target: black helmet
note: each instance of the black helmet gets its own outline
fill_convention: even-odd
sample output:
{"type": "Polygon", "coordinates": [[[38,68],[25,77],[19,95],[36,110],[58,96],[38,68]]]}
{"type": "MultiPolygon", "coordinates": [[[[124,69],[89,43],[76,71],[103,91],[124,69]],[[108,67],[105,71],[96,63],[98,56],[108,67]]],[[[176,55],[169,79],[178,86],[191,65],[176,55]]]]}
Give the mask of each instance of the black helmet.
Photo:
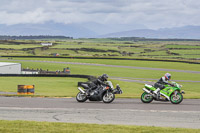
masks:
{"type": "Polygon", "coordinates": [[[107,81],[108,77],[108,75],[107,74],[103,74],[101,77],[102,82],[103,81],[107,81]]]}

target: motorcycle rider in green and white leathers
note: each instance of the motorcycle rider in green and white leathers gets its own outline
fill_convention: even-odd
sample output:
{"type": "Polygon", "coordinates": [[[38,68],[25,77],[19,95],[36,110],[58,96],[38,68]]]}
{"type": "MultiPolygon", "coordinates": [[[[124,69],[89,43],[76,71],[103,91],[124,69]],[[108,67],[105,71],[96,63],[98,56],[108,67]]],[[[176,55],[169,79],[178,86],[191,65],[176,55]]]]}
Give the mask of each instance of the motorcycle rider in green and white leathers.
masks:
{"type": "Polygon", "coordinates": [[[157,88],[153,93],[157,95],[157,98],[159,98],[160,94],[160,90],[164,89],[166,84],[173,86],[173,84],[171,84],[167,81],[170,81],[171,77],[171,74],[169,73],[167,73],[157,81],[154,85],[155,88],[157,88]]]}

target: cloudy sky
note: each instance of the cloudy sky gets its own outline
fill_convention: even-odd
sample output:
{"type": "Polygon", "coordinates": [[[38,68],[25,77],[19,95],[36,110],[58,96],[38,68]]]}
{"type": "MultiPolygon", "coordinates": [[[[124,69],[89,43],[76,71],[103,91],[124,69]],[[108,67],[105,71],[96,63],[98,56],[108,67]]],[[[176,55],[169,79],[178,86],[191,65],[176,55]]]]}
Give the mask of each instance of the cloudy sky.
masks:
{"type": "Polygon", "coordinates": [[[0,0],[0,24],[4,24],[8,25],[32,23],[36,24],[39,23],[44,23],[50,21],[68,24],[73,23],[95,22],[103,24],[140,24],[152,29],[164,28],[177,27],[187,25],[200,25],[200,0],[0,0]]]}

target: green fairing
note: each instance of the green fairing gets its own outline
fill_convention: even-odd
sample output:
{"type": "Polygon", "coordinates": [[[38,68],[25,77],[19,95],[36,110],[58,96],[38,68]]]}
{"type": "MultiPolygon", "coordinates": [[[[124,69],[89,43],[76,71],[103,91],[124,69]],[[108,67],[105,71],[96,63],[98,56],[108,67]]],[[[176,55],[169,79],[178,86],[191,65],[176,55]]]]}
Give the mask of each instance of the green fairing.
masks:
{"type": "MultiPolygon", "coordinates": [[[[173,87],[169,85],[165,85],[165,88],[159,92],[162,93],[168,96],[170,96],[173,92],[177,90],[178,91],[180,92],[182,90],[178,87],[180,87],[179,84],[178,84],[174,82],[172,83],[176,86],[173,87]]],[[[146,88],[151,90],[154,91],[157,89],[152,86],[146,84],[145,87],[146,88]]]]}
{"type": "Polygon", "coordinates": [[[173,86],[169,85],[165,85],[165,88],[161,90],[160,91],[160,96],[156,96],[158,95],[153,92],[157,89],[151,85],[145,84],[145,88],[142,89],[145,91],[141,96],[141,99],[143,103],[150,103],[154,100],[163,101],[171,101],[171,103],[176,104],[178,104],[182,102],[183,99],[182,92],[184,95],[184,91],[180,91],[182,90],[180,89],[182,86],[174,82],[172,82],[173,86]]]}
{"type": "Polygon", "coordinates": [[[175,90],[176,92],[176,90],[180,92],[181,91],[180,88],[168,86],[169,87],[167,87],[164,89],[160,91],[162,93],[168,96],[170,96],[175,90]]]}

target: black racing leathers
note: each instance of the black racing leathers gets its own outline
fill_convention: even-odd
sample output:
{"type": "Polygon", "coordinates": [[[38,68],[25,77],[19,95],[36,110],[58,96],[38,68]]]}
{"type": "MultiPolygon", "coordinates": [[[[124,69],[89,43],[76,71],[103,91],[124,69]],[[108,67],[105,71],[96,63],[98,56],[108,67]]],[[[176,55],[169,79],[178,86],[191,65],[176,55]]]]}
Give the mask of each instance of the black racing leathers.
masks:
{"type": "Polygon", "coordinates": [[[91,88],[92,90],[97,88],[97,87],[101,85],[105,85],[105,82],[103,81],[99,78],[98,78],[92,81],[92,87],[91,88]]]}
{"type": "Polygon", "coordinates": [[[103,81],[102,80],[101,78],[97,78],[97,79],[92,80],[90,84],[89,83],[89,88],[86,93],[88,94],[93,90],[94,90],[101,85],[105,85],[107,84],[103,81]]]}

